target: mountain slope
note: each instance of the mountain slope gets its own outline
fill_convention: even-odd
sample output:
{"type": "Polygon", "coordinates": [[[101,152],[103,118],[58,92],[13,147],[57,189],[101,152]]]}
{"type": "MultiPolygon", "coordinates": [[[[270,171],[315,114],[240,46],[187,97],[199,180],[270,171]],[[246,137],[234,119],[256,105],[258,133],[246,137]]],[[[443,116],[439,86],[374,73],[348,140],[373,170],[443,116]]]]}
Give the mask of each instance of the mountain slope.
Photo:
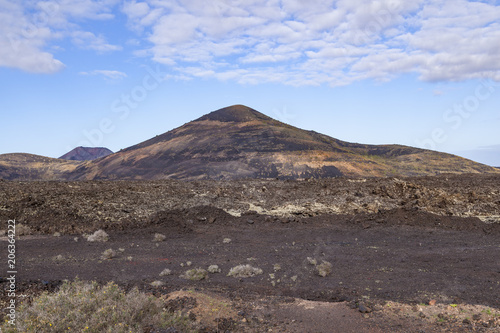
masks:
{"type": "Polygon", "coordinates": [[[452,155],[398,145],[367,145],[344,142],[316,132],[303,130],[280,122],[246,106],[236,105],[213,112],[168,132],[98,160],[80,165],[64,176],[69,179],[161,179],[165,178],[186,179],[201,179],[268,178],[296,178],[350,176],[365,177],[430,175],[447,172],[456,173],[498,173],[497,169],[452,155]]]}
{"type": "Polygon", "coordinates": [[[14,153],[10,154],[4,154],[0,155],[0,179],[11,180],[56,180],[65,179],[67,174],[71,173],[73,171],[84,162],[56,159],[37,155],[21,153],[14,153]]]}
{"type": "Polygon", "coordinates": [[[94,160],[95,159],[107,156],[113,153],[112,151],[107,148],[99,147],[82,147],[80,146],[61,156],[59,159],[82,161],[94,160]]]}

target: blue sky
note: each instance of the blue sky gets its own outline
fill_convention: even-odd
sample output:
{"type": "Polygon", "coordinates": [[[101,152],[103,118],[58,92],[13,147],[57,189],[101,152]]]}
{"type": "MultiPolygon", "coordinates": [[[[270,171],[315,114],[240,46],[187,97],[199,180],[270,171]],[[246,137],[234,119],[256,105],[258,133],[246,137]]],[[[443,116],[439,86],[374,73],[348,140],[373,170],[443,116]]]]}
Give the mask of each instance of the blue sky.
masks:
{"type": "Polygon", "coordinates": [[[76,146],[104,146],[116,151],[165,132],[219,108],[235,104],[245,104],[270,116],[304,129],[313,130],[347,141],[376,144],[396,143],[454,153],[491,165],[500,166],[500,4],[496,1],[430,0],[340,0],[336,1],[318,0],[212,0],[152,0],[140,1],[96,0],[12,1],[0,0],[0,113],[0,153],[27,152],[56,158],[76,146]]]}

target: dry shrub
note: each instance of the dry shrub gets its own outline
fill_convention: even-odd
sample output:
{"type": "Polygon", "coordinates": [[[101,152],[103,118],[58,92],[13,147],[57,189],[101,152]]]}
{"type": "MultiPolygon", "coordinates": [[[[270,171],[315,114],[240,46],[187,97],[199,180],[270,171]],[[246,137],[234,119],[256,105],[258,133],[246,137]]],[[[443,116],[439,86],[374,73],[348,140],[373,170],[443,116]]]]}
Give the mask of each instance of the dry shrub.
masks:
{"type": "Polygon", "coordinates": [[[53,257],[53,260],[56,261],[62,261],[64,260],[64,256],[60,254],[58,255],[53,257]]]}
{"type": "Polygon", "coordinates": [[[326,261],[322,261],[322,263],[316,266],[316,271],[319,276],[324,277],[329,276],[332,270],[332,265],[331,263],[326,261]]]}
{"type": "Polygon", "coordinates": [[[87,241],[92,242],[106,242],[109,240],[109,236],[106,232],[101,229],[99,229],[91,235],[87,237],[87,241]]]}
{"type": "Polygon", "coordinates": [[[245,265],[239,265],[235,267],[231,268],[231,269],[227,276],[231,276],[237,278],[246,278],[251,277],[262,274],[263,273],[262,269],[253,267],[251,265],[247,264],[245,265]]]}
{"type": "Polygon", "coordinates": [[[162,286],[166,284],[165,283],[161,281],[157,280],[155,282],[154,280],[151,284],[151,286],[155,287],[157,288],[162,286]]]}
{"type": "Polygon", "coordinates": [[[198,281],[207,278],[208,274],[208,272],[204,269],[200,268],[197,268],[186,271],[183,275],[182,275],[179,277],[189,280],[198,281]]]}
{"type": "Polygon", "coordinates": [[[208,268],[208,272],[211,273],[220,273],[221,271],[221,270],[218,265],[210,265],[208,268]]]}
{"type": "Polygon", "coordinates": [[[166,238],[166,236],[162,234],[158,233],[155,233],[153,240],[153,242],[163,242],[166,238]]]}
{"type": "Polygon", "coordinates": [[[307,262],[311,265],[312,265],[316,266],[317,264],[317,260],[311,257],[307,257],[307,262]]]}
{"type": "Polygon", "coordinates": [[[179,314],[174,314],[163,311],[164,304],[160,299],[142,293],[136,288],[127,294],[115,284],[111,282],[101,287],[95,282],[88,283],[77,280],[63,283],[58,292],[52,293],[45,292],[29,303],[24,303],[16,311],[16,327],[4,323],[0,327],[3,332],[46,332],[50,333],[63,332],[98,332],[119,333],[132,332],[136,333],[148,331],[153,327],[158,331],[168,330],[186,332],[194,332],[194,325],[188,318],[179,314]]]}
{"type": "Polygon", "coordinates": [[[33,230],[28,226],[27,226],[20,223],[15,226],[16,236],[22,236],[29,235],[33,234],[33,230]]]}
{"type": "Polygon", "coordinates": [[[167,269],[165,269],[158,275],[163,276],[167,276],[172,274],[171,270],[166,268],[167,269]]]}
{"type": "Polygon", "coordinates": [[[101,258],[103,260],[111,259],[115,257],[116,256],[116,252],[112,249],[107,249],[102,253],[101,258]]]}

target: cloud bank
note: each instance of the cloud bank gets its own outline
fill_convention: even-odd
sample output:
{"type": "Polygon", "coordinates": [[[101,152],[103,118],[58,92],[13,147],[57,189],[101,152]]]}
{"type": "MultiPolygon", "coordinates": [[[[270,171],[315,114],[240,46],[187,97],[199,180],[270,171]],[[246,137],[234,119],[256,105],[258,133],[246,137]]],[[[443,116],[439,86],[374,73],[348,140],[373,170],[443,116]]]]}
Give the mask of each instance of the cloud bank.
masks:
{"type": "Polygon", "coordinates": [[[69,37],[76,46],[102,52],[121,51],[122,47],[108,42],[105,35],[83,29],[77,23],[83,21],[112,20],[119,10],[128,19],[123,29],[132,39],[141,41],[134,51],[135,55],[147,57],[170,68],[173,75],[183,79],[198,78],[236,81],[242,84],[277,83],[297,86],[327,84],[333,86],[347,85],[353,82],[368,79],[386,81],[407,73],[416,74],[422,81],[459,81],[482,78],[500,81],[500,6],[491,1],[439,0],[336,0],[211,0],[129,0],[120,2],[113,0],[62,0],[39,2],[52,10],[46,23],[37,29],[37,38],[19,38],[34,16],[26,11],[27,5],[16,5],[0,0],[0,9],[15,12],[16,19],[0,16],[1,28],[9,33],[0,36],[0,65],[20,68],[27,71],[47,73],[59,70],[64,66],[45,47],[61,38],[69,37]],[[5,35],[22,40],[15,49],[5,35]]]}
{"type": "Polygon", "coordinates": [[[183,76],[236,81],[240,83],[276,82],[293,85],[345,85],[363,79],[388,80],[405,73],[416,73],[423,81],[457,81],[479,78],[500,80],[500,7],[487,2],[458,0],[413,1],[395,0],[340,0],[336,1],[322,0],[305,1],[293,0],[225,0],[205,1],[189,0],[169,1],[156,0],[152,1],[127,1],[122,9],[128,16],[130,26],[145,36],[153,46],[146,51],[155,61],[173,67],[183,76]]]}

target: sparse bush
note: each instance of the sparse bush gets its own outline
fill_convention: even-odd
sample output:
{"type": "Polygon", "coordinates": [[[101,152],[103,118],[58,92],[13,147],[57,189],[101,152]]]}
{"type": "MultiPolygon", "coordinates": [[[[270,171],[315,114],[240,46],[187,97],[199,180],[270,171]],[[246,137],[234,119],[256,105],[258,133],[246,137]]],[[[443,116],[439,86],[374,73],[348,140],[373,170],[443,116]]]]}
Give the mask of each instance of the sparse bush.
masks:
{"type": "Polygon", "coordinates": [[[229,238],[224,238],[223,241],[224,244],[228,244],[231,243],[232,240],[229,238]]]}
{"type": "Polygon", "coordinates": [[[322,261],[322,263],[317,266],[316,267],[317,274],[322,277],[326,277],[327,276],[331,273],[332,269],[332,265],[331,263],[326,261],[322,261]]]}
{"type": "Polygon", "coordinates": [[[102,253],[101,258],[103,260],[111,259],[115,257],[116,256],[116,252],[112,249],[107,249],[102,253]]]}
{"type": "Polygon", "coordinates": [[[177,313],[175,314],[163,311],[164,303],[159,299],[142,293],[136,288],[128,293],[123,292],[116,284],[111,282],[101,287],[95,282],[88,283],[77,280],[73,282],[64,282],[58,292],[52,293],[45,292],[31,302],[22,304],[16,311],[16,328],[5,322],[0,326],[1,332],[45,332],[49,333],[64,332],[93,332],[122,333],[129,332],[140,333],[148,331],[152,328],[162,329],[175,328],[175,331],[194,332],[194,325],[187,317],[177,313]]]}
{"type": "Polygon", "coordinates": [[[155,281],[153,281],[150,285],[157,288],[163,286],[165,283],[161,281],[157,280],[155,281]]]}
{"type": "Polygon", "coordinates": [[[87,241],[92,242],[106,242],[109,240],[109,236],[106,232],[101,229],[99,229],[91,235],[90,234],[87,238],[87,241]]]}
{"type": "Polygon", "coordinates": [[[20,223],[15,226],[16,236],[20,236],[29,235],[33,234],[33,230],[28,226],[23,225],[23,224],[20,223]]]}
{"type": "Polygon", "coordinates": [[[54,261],[63,261],[64,259],[64,257],[60,254],[54,257],[53,258],[54,261]]]}
{"type": "Polygon", "coordinates": [[[172,273],[170,269],[165,269],[158,275],[163,276],[171,275],[172,273]]]}
{"type": "Polygon", "coordinates": [[[245,278],[252,277],[257,275],[264,274],[263,273],[262,269],[253,267],[251,265],[247,264],[245,265],[239,265],[235,267],[231,268],[231,269],[227,276],[231,276],[237,278],[245,278]]]}
{"type": "Polygon", "coordinates": [[[273,267],[275,272],[280,271],[281,269],[281,265],[279,264],[274,264],[274,265],[273,267]]]}
{"type": "Polygon", "coordinates": [[[192,265],[192,262],[191,261],[187,261],[186,263],[186,267],[187,265],[188,267],[192,265]]]}
{"type": "Polygon", "coordinates": [[[220,273],[221,271],[221,270],[218,265],[210,265],[208,268],[208,272],[211,273],[220,273]]]}
{"type": "Polygon", "coordinates": [[[61,237],[61,233],[59,232],[54,232],[53,236],[56,237],[61,237]]]}
{"type": "Polygon", "coordinates": [[[158,233],[155,233],[153,240],[153,242],[163,242],[166,238],[166,236],[162,234],[158,233]]]}
{"type": "Polygon", "coordinates": [[[314,265],[316,266],[317,264],[317,260],[313,258],[309,257],[307,257],[307,260],[309,264],[314,265]]]}
{"type": "Polygon", "coordinates": [[[187,271],[182,275],[179,277],[189,280],[197,281],[201,280],[206,279],[208,275],[208,272],[204,269],[200,268],[196,268],[187,271]]]}

